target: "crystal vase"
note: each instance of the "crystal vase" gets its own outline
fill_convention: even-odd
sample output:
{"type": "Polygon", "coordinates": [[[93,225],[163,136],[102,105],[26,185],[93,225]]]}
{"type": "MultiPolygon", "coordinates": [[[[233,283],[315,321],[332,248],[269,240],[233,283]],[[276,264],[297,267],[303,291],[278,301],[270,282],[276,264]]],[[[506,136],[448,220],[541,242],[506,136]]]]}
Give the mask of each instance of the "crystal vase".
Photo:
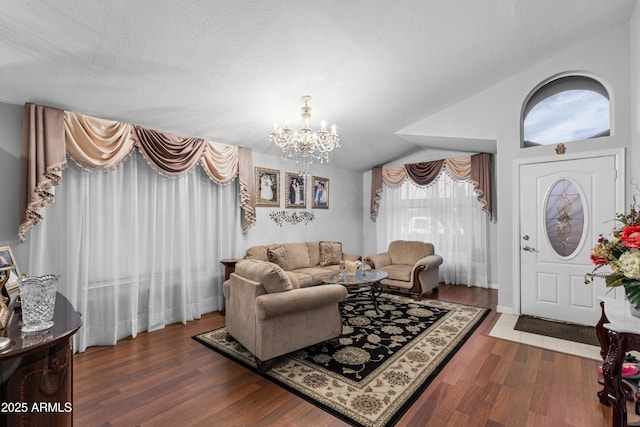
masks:
{"type": "Polygon", "coordinates": [[[21,302],[22,308],[23,332],[30,332],[44,330],[52,327],[54,323],[53,321],[57,287],[59,276],[51,274],[39,277],[30,276],[21,278],[19,285],[21,302]]]}

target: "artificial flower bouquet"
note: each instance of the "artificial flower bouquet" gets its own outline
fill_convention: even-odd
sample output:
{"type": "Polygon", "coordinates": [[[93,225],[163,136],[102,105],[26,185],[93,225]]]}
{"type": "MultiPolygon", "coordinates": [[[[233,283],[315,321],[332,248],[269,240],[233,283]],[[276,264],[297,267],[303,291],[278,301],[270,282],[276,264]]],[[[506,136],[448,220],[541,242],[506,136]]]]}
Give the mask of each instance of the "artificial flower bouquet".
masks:
{"type": "Polygon", "coordinates": [[[621,226],[614,229],[610,239],[600,235],[591,253],[591,260],[595,266],[592,272],[585,276],[585,283],[590,284],[596,276],[605,278],[607,287],[624,286],[627,298],[635,309],[640,310],[640,212],[634,203],[627,214],[616,214],[616,221],[620,222],[621,226]],[[611,273],[598,273],[599,269],[607,265],[611,267],[611,273]]]}

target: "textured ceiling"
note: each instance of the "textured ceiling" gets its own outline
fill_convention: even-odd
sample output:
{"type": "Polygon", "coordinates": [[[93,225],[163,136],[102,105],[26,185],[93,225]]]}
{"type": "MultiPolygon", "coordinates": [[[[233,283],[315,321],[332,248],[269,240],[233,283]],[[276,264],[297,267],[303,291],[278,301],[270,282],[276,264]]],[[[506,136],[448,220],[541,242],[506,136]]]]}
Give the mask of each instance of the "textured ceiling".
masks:
{"type": "MultiPolygon", "coordinates": [[[[274,122],[288,120],[295,129],[299,122],[300,96],[311,95],[312,127],[318,127],[321,120],[336,124],[342,139],[341,155],[331,155],[331,166],[360,171],[428,146],[430,139],[402,138],[395,132],[582,40],[616,27],[629,19],[636,0],[500,0],[494,1],[446,0],[328,0],[196,1],[2,0],[0,19],[0,101],[15,104],[31,102],[189,136],[245,146],[259,152],[279,154],[267,139],[274,122]]],[[[447,149],[474,150],[463,139],[449,143],[447,149]]]]}

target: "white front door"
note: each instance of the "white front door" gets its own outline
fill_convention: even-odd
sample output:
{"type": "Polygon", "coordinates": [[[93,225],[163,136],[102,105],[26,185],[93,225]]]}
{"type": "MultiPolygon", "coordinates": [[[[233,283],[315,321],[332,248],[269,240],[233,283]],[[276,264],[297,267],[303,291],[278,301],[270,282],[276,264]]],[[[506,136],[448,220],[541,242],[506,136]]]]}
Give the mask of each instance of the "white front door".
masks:
{"type": "Polygon", "coordinates": [[[622,186],[623,177],[618,177],[617,168],[621,163],[615,154],[601,156],[519,165],[520,213],[520,283],[521,313],[534,316],[580,324],[595,325],[600,317],[599,297],[605,294],[607,290],[602,279],[590,285],[584,284],[584,275],[592,270],[590,252],[599,234],[608,235],[614,226],[615,214],[624,208],[623,198],[624,192],[616,186],[622,186]]]}

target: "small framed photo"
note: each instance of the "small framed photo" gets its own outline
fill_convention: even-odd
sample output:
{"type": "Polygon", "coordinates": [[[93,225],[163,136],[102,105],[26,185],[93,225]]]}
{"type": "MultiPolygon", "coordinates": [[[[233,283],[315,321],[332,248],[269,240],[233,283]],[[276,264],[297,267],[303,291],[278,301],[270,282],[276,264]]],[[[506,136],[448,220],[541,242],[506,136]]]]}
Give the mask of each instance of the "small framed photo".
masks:
{"type": "Polygon", "coordinates": [[[312,177],[311,186],[313,195],[312,204],[312,208],[325,209],[329,209],[329,179],[315,176],[312,177]]]}
{"type": "Polygon", "coordinates": [[[8,277],[4,286],[9,294],[18,292],[20,274],[19,269],[12,252],[11,248],[8,246],[2,246],[0,249],[0,279],[3,280],[6,274],[8,277]]]}
{"type": "Polygon", "coordinates": [[[286,172],[285,187],[286,196],[285,205],[286,208],[306,208],[306,198],[305,181],[304,176],[294,173],[286,172]]]}
{"type": "Polygon", "coordinates": [[[278,170],[256,167],[255,170],[255,182],[256,202],[256,206],[271,207],[280,207],[280,202],[279,184],[280,180],[280,171],[278,170]]]}

